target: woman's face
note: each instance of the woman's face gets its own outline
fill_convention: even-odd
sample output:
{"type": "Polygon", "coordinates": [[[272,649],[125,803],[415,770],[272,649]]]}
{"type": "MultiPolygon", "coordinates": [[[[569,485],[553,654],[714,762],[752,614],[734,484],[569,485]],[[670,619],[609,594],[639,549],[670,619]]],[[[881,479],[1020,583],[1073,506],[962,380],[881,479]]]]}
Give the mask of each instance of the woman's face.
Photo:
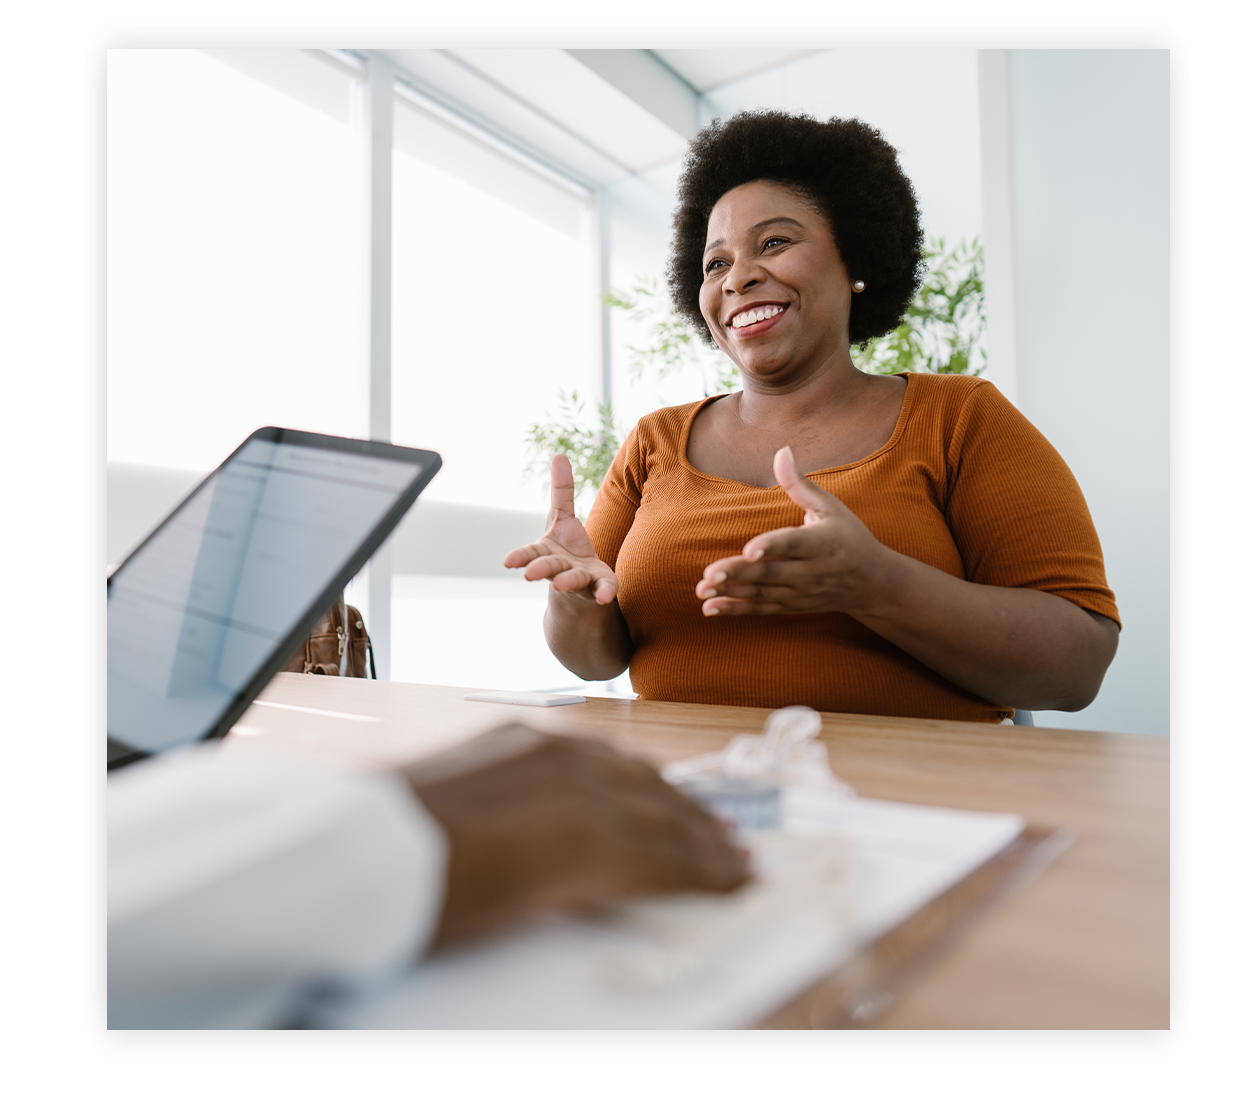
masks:
{"type": "Polygon", "coordinates": [[[808,374],[834,357],[848,357],[848,325],[851,294],[850,281],[826,219],[804,198],[785,186],[767,181],[751,181],[724,194],[709,217],[700,308],[715,341],[740,368],[747,384],[755,379],[782,384],[808,374]]]}

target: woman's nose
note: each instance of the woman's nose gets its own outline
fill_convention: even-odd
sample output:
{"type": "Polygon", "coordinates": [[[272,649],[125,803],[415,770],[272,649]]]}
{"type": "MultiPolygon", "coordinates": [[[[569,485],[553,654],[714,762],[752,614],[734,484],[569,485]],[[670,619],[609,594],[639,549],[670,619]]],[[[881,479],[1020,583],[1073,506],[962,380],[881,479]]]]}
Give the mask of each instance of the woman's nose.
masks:
{"type": "Polygon", "coordinates": [[[760,267],[752,260],[745,260],[737,259],[733,263],[728,275],[724,280],[723,285],[724,292],[729,295],[742,293],[758,284],[763,278],[763,273],[760,267]]]}

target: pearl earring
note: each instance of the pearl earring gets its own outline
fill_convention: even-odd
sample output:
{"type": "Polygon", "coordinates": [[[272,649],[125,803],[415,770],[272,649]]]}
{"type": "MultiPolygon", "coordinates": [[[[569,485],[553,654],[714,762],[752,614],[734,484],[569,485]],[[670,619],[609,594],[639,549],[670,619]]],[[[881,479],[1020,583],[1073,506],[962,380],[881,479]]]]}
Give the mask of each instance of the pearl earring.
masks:
{"type": "Polygon", "coordinates": [[[852,283],[852,290],[856,293],[860,293],[864,291],[866,286],[865,282],[861,280],[858,280],[852,283]]]}

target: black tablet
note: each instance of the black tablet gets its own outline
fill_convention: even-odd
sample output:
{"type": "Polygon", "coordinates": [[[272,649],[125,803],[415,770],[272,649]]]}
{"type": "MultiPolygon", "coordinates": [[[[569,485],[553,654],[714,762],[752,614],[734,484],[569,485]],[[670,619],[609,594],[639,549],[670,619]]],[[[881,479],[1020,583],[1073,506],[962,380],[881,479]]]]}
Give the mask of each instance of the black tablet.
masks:
{"type": "Polygon", "coordinates": [[[110,769],[178,746],[225,735],[412,505],[442,464],[436,452],[265,426],[252,434],[143,541],[110,576],[107,589],[108,675],[108,765],[110,769]]]}

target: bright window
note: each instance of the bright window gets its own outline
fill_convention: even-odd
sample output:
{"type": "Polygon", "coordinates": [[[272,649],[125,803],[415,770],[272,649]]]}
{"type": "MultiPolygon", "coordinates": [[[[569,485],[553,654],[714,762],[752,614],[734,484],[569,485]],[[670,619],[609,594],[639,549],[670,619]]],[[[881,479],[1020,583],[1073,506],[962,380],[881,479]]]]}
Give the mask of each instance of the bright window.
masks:
{"type": "MultiPolygon", "coordinates": [[[[597,329],[599,294],[589,200],[400,97],[394,117],[392,431],[396,443],[439,450],[445,463],[423,499],[542,513],[548,509],[547,478],[523,478],[530,455],[525,439],[529,426],[556,410],[559,387],[594,399],[601,369],[597,329]]],[[[546,584],[532,585],[502,569],[497,577],[397,576],[393,583],[393,679],[478,687],[531,690],[570,687],[577,682],[548,652],[542,629],[546,584]]],[[[453,546],[447,570],[456,573],[458,548],[453,546]]]]}
{"type": "Polygon", "coordinates": [[[588,202],[424,112],[397,101],[393,177],[393,316],[392,425],[394,442],[440,451],[445,465],[424,495],[429,499],[529,511],[547,511],[547,486],[522,477],[529,453],[524,439],[529,426],[556,408],[559,387],[593,397],[601,369],[596,323],[600,306],[588,202]]]}
{"type": "Polygon", "coordinates": [[[236,51],[258,62],[282,53],[287,77],[315,89],[325,103],[321,110],[198,50],[112,50],[108,55],[107,250],[108,459],[205,471],[215,466],[256,427],[269,424],[342,434],[363,434],[365,393],[359,349],[361,205],[358,152],[348,123],[351,79],[327,63],[300,51],[236,51]]]}

